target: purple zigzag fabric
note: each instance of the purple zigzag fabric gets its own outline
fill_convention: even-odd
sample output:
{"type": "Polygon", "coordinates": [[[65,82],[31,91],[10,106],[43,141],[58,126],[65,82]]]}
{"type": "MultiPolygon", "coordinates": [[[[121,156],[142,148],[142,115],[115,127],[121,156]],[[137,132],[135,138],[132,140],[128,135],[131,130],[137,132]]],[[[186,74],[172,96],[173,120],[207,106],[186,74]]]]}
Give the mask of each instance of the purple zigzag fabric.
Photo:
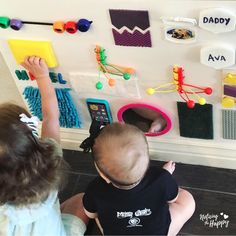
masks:
{"type": "Polygon", "coordinates": [[[109,11],[112,24],[114,26],[119,29],[125,26],[131,30],[133,30],[135,26],[136,26],[144,30],[150,27],[148,11],[128,10],[116,10],[110,9],[109,11]]]}
{"type": "Polygon", "coordinates": [[[121,34],[114,29],[112,29],[113,35],[115,42],[116,45],[126,46],[130,46],[147,47],[152,47],[151,40],[150,31],[148,31],[144,34],[136,30],[132,33],[130,33],[126,30],[124,30],[121,34]]]}

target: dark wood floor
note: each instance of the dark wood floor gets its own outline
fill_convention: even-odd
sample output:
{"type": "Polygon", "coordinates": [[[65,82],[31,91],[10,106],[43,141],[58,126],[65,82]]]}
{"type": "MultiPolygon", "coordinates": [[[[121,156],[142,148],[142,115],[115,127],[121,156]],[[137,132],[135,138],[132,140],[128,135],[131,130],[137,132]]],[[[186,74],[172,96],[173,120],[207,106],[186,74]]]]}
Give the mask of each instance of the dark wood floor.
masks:
{"type": "MultiPolygon", "coordinates": [[[[174,176],[180,186],[186,189],[192,193],[196,202],[196,210],[192,218],[186,224],[181,231],[181,235],[236,235],[236,170],[207,167],[177,163],[174,176]]],[[[69,181],[65,189],[59,195],[61,202],[74,195],[77,193],[85,191],[87,185],[97,174],[90,154],[86,154],[76,151],[64,150],[64,159],[70,164],[71,168],[69,172],[69,181]]],[[[99,232],[94,222],[90,222],[86,235],[97,235],[99,232]]],[[[152,161],[151,165],[162,166],[164,162],[152,161]]]]}

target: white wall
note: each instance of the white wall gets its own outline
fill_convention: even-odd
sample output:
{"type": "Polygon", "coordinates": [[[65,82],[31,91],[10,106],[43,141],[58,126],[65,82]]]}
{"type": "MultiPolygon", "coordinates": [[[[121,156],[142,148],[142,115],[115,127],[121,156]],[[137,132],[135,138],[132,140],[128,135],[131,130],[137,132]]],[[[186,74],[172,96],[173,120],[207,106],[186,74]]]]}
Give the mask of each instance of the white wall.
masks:
{"type": "Polygon", "coordinates": [[[14,81],[6,64],[5,63],[4,58],[3,60],[1,53],[0,55],[0,80],[1,88],[0,97],[0,101],[1,103],[8,102],[12,102],[21,106],[25,106],[25,105],[18,90],[14,81]]]}
{"type": "MultiPolygon", "coordinates": [[[[68,1],[58,0],[25,1],[1,0],[1,11],[0,15],[30,21],[53,22],[59,20],[66,21],[86,18],[93,21],[91,29],[85,33],[78,32],[73,35],[66,33],[57,35],[49,26],[31,25],[26,25],[19,32],[11,29],[0,29],[0,49],[21,94],[27,83],[17,80],[14,74],[15,69],[20,68],[16,63],[8,47],[6,40],[11,38],[33,40],[51,41],[60,66],[54,71],[64,73],[66,79],[70,80],[76,92],[74,98],[80,108],[80,113],[84,124],[83,129],[62,129],[63,145],[68,148],[78,149],[79,143],[88,135],[89,116],[83,100],[87,97],[98,97],[107,99],[110,103],[114,118],[116,119],[116,113],[120,106],[133,101],[146,102],[163,108],[170,116],[173,122],[173,129],[162,137],[149,138],[150,150],[153,159],[167,160],[172,159],[180,162],[229,168],[236,168],[236,141],[222,139],[221,114],[221,90],[222,72],[200,64],[199,52],[201,47],[216,42],[222,42],[227,43],[235,47],[236,36],[235,32],[218,35],[205,31],[197,27],[195,28],[198,34],[197,43],[185,45],[171,43],[163,39],[163,26],[159,16],[178,16],[194,18],[198,19],[199,12],[203,9],[217,7],[224,7],[236,12],[236,3],[232,1],[193,1],[138,0],[134,1],[122,0],[117,1],[102,0],[98,1],[92,0],[72,0],[68,1]],[[161,84],[171,82],[171,70],[174,63],[184,67],[187,82],[202,86],[212,86],[215,93],[206,101],[214,105],[214,140],[207,140],[183,138],[179,136],[178,118],[177,114],[176,101],[181,101],[177,94],[161,94],[149,96],[145,93],[145,89],[151,86],[154,87],[161,84]],[[124,47],[114,45],[109,14],[109,9],[148,10],[150,19],[152,43],[153,48],[124,47]],[[94,90],[94,79],[98,74],[93,47],[97,44],[106,49],[109,62],[119,65],[130,66],[136,69],[136,77],[133,81],[129,81],[130,90],[110,92],[110,88],[102,91],[94,90]],[[79,87],[82,82],[81,73],[88,74],[85,94],[79,87]],[[139,91],[134,87],[138,85],[139,91]],[[127,92],[124,98],[124,91],[127,92]]],[[[121,86],[126,86],[122,81],[121,86]]]]}

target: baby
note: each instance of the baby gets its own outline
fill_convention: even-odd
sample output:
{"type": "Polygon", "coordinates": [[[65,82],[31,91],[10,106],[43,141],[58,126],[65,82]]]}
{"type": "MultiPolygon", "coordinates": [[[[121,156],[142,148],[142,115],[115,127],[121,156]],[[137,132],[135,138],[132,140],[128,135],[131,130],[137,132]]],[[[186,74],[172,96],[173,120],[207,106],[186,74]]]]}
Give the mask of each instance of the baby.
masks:
{"type": "Polygon", "coordinates": [[[185,190],[179,188],[171,175],[176,167],[172,161],[165,164],[163,168],[150,167],[149,162],[150,162],[147,141],[142,131],[136,127],[128,124],[113,123],[103,128],[95,140],[92,151],[96,168],[100,176],[90,183],[83,198],[83,202],[86,214],[91,218],[95,218],[103,234],[120,235],[138,234],[147,235],[153,234],[158,235],[176,235],[186,221],[190,218],[194,211],[195,207],[195,203],[191,194],[185,190]]]}

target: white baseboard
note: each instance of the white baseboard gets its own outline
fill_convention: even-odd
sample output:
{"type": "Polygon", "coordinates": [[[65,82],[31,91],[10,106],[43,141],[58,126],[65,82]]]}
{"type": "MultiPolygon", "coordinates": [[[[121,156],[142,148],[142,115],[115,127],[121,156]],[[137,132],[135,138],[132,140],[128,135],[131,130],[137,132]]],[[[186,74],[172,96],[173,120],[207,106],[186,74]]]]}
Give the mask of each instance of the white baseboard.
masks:
{"type": "MultiPolygon", "coordinates": [[[[182,138],[171,140],[173,139],[162,139],[152,138],[148,137],[150,156],[152,160],[156,160],[165,161],[172,160],[176,162],[188,164],[199,165],[214,167],[233,169],[236,169],[236,146],[225,142],[215,144],[208,140],[204,140],[186,139],[182,138]]],[[[61,138],[62,148],[80,151],[82,150],[78,147],[84,139],[88,137],[89,134],[87,130],[63,129],[62,127],[61,132],[61,138]]]]}

